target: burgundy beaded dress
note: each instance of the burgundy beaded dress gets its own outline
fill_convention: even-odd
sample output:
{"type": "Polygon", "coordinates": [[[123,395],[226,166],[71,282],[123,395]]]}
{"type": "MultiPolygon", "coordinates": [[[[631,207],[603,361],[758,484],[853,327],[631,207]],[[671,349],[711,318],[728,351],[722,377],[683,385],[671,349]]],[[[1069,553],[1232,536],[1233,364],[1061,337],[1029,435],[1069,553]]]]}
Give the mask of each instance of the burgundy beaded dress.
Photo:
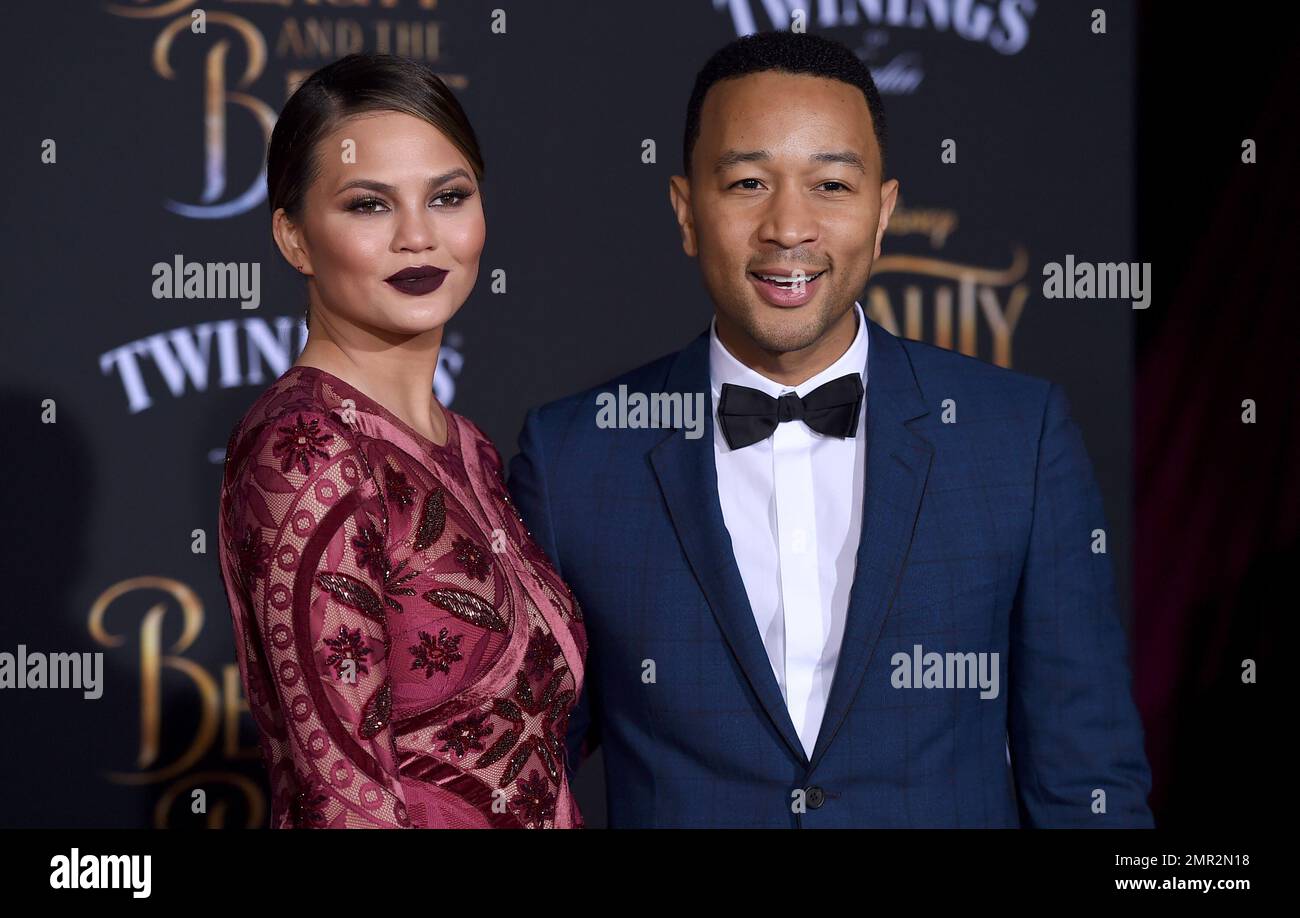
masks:
{"type": "Polygon", "coordinates": [[[586,638],[579,605],[523,525],[504,486],[500,455],[476,424],[444,407],[448,441],[440,447],[343,380],[315,367],[293,366],[262,394],[231,434],[220,501],[220,565],[234,624],[238,664],[271,782],[271,827],[582,827],[582,819],[566,780],[564,737],[567,719],[582,687],[586,638]]]}

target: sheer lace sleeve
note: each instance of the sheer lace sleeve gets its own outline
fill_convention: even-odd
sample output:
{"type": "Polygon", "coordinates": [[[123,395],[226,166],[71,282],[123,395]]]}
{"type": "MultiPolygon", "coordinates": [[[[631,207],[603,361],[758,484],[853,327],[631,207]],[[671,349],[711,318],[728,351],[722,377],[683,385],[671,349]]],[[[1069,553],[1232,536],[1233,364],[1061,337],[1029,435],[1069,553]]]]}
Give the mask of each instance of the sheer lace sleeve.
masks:
{"type": "Polygon", "coordinates": [[[387,519],[365,456],[357,445],[353,430],[322,410],[288,410],[246,434],[223,492],[222,568],[235,617],[238,659],[270,776],[276,828],[410,827],[389,719],[391,706],[388,615],[397,604],[387,596],[387,519]]]}

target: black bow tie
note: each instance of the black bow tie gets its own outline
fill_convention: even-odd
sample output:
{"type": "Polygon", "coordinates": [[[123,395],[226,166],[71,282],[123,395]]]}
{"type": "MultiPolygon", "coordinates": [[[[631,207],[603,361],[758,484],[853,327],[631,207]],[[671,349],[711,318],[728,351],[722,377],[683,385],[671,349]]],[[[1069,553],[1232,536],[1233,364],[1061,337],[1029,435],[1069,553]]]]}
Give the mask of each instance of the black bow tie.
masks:
{"type": "Polygon", "coordinates": [[[718,408],[718,418],[726,441],[732,449],[739,449],[768,438],[780,422],[800,419],[810,428],[825,435],[845,438],[855,436],[864,391],[860,373],[850,373],[819,386],[802,398],[792,392],[774,398],[759,390],[732,384],[722,384],[718,408]]]}

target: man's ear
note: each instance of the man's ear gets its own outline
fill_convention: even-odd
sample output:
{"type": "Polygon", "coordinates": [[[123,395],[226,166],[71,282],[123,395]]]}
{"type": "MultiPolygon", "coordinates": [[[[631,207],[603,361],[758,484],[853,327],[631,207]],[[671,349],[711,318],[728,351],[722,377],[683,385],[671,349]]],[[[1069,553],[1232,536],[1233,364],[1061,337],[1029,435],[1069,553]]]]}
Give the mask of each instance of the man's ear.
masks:
{"type": "Polygon", "coordinates": [[[273,235],[277,245],[283,256],[292,266],[300,270],[304,276],[313,274],[311,260],[303,244],[302,232],[295,226],[283,208],[278,208],[273,216],[273,235]]]}
{"type": "Polygon", "coordinates": [[[681,232],[683,249],[688,256],[695,257],[698,251],[690,202],[690,182],[685,176],[675,175],[670,177],[670,202],[675,214],[681,232]]]}
{"type": "Polygon", "coordinates": [[[881,245],[890,218],[896,205],[899,183],[898,179],[892,179],[881,185],[881,203],[878,224],[876,233],[874,258],[878,259],[881,254],[881,245]]]}

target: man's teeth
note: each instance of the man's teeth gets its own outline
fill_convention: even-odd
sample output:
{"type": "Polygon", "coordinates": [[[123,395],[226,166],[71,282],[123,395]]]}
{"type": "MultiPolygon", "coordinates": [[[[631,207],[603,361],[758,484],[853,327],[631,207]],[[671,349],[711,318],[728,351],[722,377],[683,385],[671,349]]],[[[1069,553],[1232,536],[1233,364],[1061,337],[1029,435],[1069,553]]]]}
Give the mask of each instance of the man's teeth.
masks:
{"type": "Polygon", "coordinates": [[[755,274],[761,279],[775,283],[784,286],[791,286],[800,282],[807,283],[813,281],[825,271],[811,275],[799,276],[782,275],[760,274],[755,274]]]}

